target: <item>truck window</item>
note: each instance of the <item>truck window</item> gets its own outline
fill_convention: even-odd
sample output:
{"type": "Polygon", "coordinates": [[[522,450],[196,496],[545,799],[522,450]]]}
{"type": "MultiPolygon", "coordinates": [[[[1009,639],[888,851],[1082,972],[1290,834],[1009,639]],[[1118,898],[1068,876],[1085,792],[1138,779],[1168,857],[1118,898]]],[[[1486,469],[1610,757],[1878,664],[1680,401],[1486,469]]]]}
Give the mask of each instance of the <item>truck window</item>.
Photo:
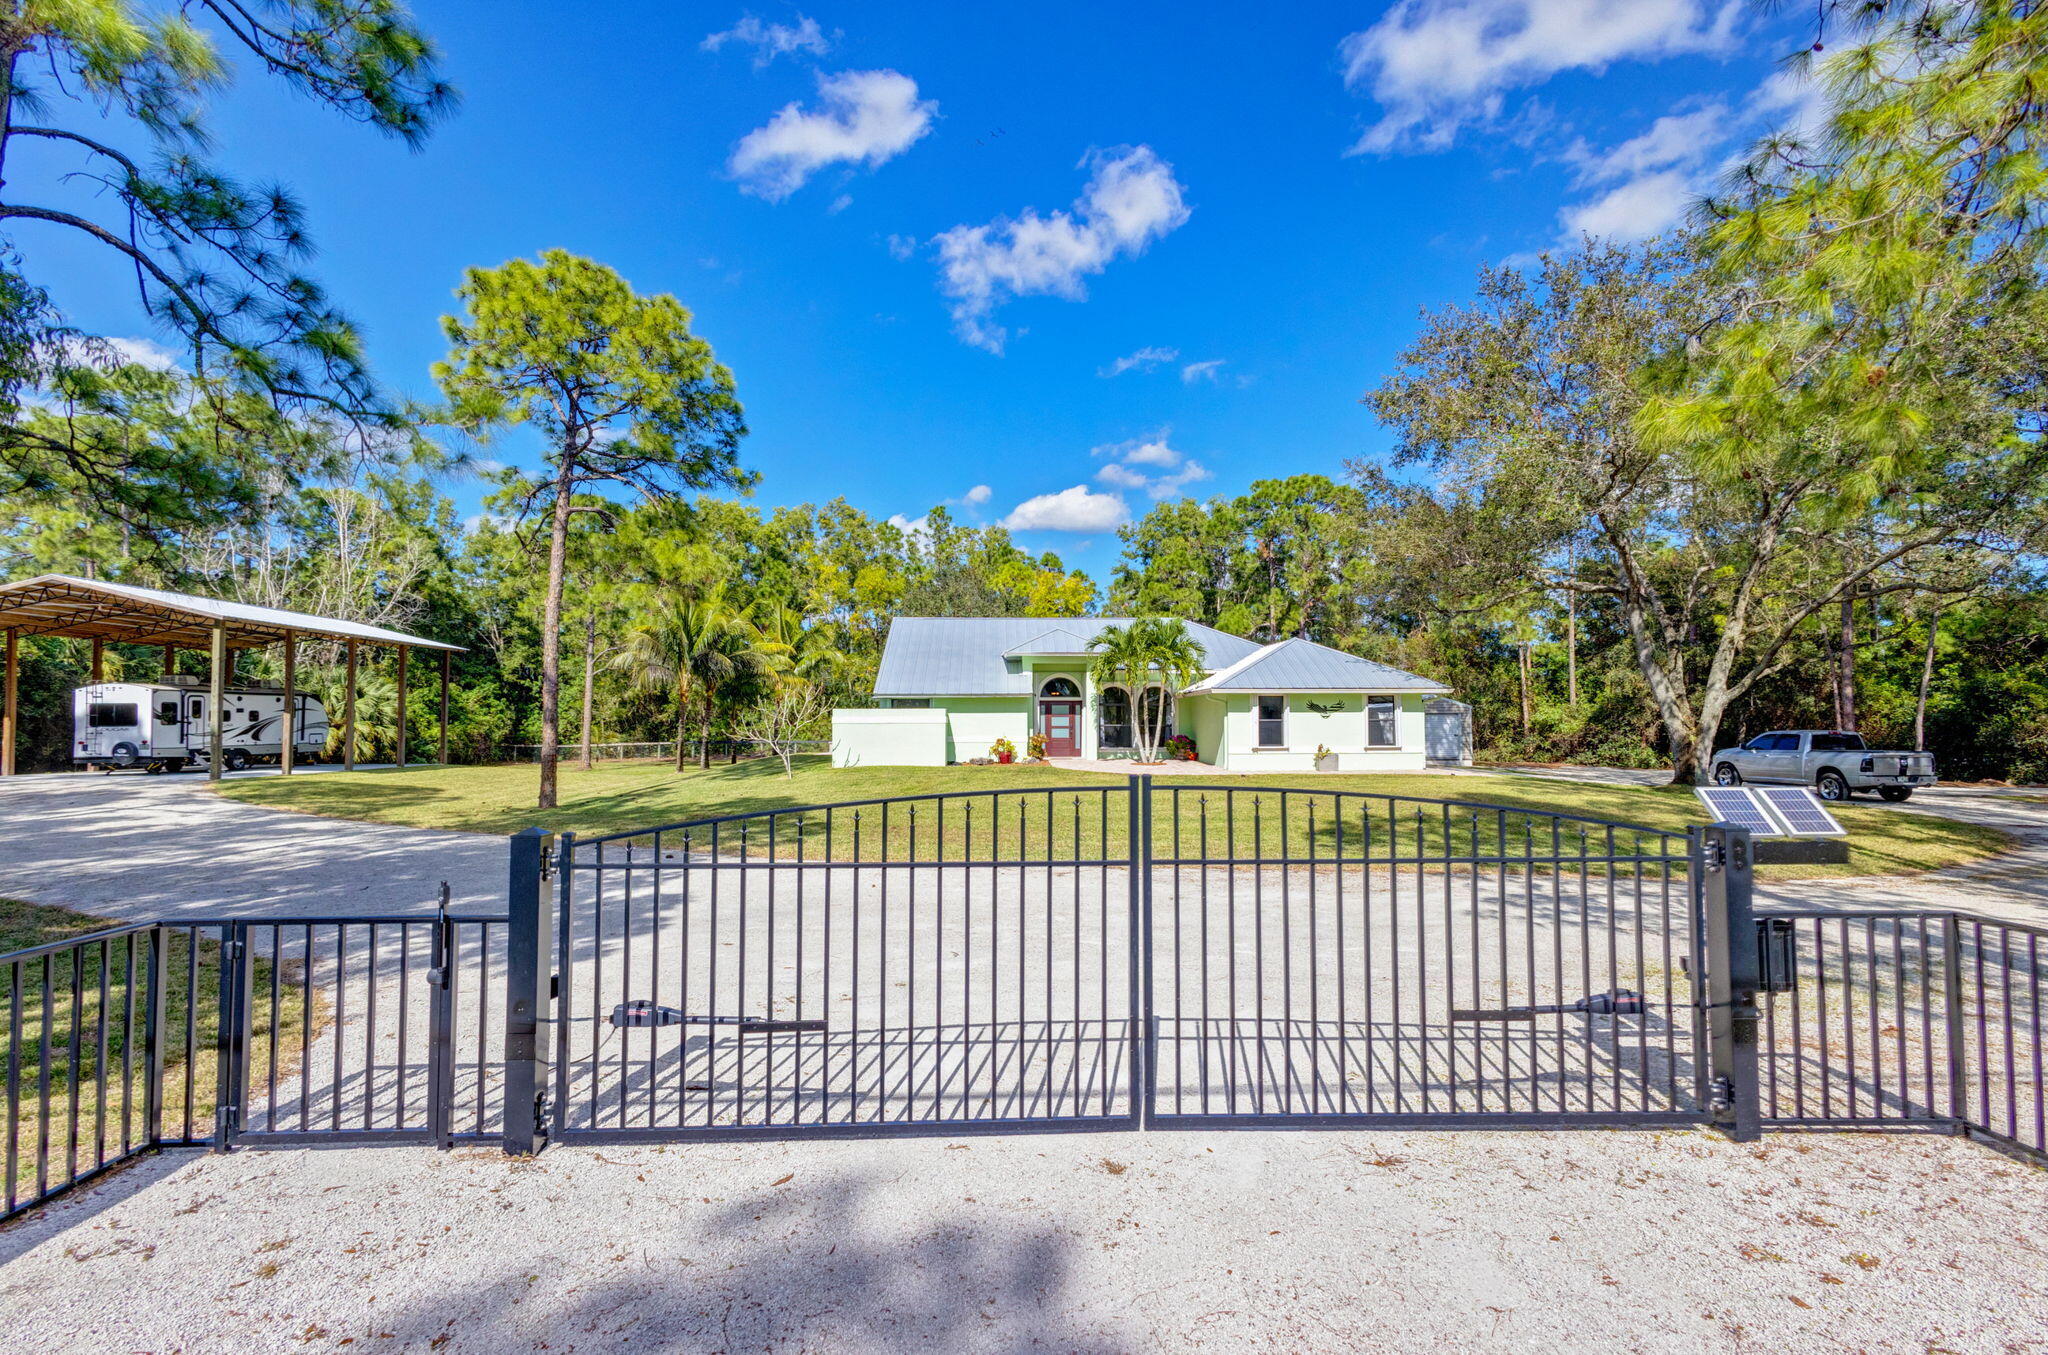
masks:
{"type": "Polygon", "coordinates": [[[1866,746],[1860,735],[1849,733],[1828,732],[1811,735],[1811,746],[1813,752],[1834,752],[1863,751],[1866,746]]]}
{"type": "Polygon", "coordinates": [[[132,728],[138,724],[138,705],[132,702],[123,703],[95,702],[88,706],[88,726],[94,728],[132,728]]]}

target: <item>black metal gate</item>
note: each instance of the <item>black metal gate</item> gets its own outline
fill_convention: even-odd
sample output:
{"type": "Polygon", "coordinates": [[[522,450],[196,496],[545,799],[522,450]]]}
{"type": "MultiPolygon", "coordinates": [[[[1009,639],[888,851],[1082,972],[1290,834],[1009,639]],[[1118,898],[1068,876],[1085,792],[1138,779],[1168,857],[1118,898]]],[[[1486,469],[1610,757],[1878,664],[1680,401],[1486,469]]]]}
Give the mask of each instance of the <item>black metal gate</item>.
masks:
{"type": "Polygon", "coordinates": [[[564,834],[557,851],[559,956],[551,1129],[555,1137],[677,1137],[1053,1130],[1131,1126],[1139,1113],[1135,1027],[1140,998],[1135,925],[1141,903],[1129,854],[1136,785],[938,795],[744,814],[583,841],[564,834]]]}
{"type": "Polygon", "coordinates": [[[1691,839],[1685,834],[1552,813],[1373,794],[1146,781],[1149,1010],[1157,1040],[1149,1110],[1157,1125],[1428,1125],[1472,1121],[1530,1124],[1644,1123],[1705,1118],[1708,1105],[1702,1014],[1693,981],[1703,970],[1691,839]]]}
{"type": "Polygon", "coordinates": [[[559,844],[551,1132],[556,1138],[743,1136],[1172,1126],[1700,1121],[1709,1113],[1698,898],[1688,835],[1542,812],[1350,792],[1175,783],[1134,776],[1124,785],[938,795],[737,815],[559,844]]]}

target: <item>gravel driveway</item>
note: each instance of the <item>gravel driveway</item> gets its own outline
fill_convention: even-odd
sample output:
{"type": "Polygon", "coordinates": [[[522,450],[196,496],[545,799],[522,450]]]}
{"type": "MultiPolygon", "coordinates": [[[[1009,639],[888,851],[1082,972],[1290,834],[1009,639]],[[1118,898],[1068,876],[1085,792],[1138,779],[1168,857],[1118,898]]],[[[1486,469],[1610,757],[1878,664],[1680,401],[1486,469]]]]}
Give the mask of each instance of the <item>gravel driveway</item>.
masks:
{"type": "MultiPolygon", "coordinates": [[[[2036,1350],[2048,1345],[2048,1253],[2037,1238],[2045,1173],[1973,1143],[1935,1136],[1783,1135],[1746,1147],[1700,1132],[1174,1131],[552,1149],[536,1160],[401,1147],[162,1155],[0,1230],[0,1295],[12,1351],[192,1351],[295,1347],[406,1350],[1473,1350],[2036,1350]]],[[[299,816],[212,799],[195,780],[37,776],[0,786],[0,893],[131,917],[421,912],[445,877],[464,906],[494,907],[505,863],[501,840],[299,816]]],[[[1775,885],[1771,898],[2043,912],[2048,813],[2024,800],[1955,793],[1901,811],[1981,816],[2023,837],[2011,858],[1910,879],[1775,885]]]]}
{"type": "Polygon", "coordinates": [[[180,1155],[146,1184],[122,1184],[0,1232],[0,1299],[12,1352],[303,1350],[487,1352],[1275,1351],[1650,1352],[2033,1351],[2048,1341],[2048,1257],[2039,1234],[2044,1174],[1975,1145],[1945,1137],[1783,1136],[1746,1148],[1704,1134],[1344,1132],[1051,1136],[554,1149],[530,1162],[481,1151],[379,1149],[180,1155]]]}
{"type": "Polygon", "coordinates": [[[199,776],[81,773],[0,778],[0,895],[112,917],[138,920],[259,916],[355,916],[431,912],[442,880],[450,882],[456,907],[473,911],[501,911],[507,851],[502,839],[315,817],[250,806],[213,795],[199,776]]]}

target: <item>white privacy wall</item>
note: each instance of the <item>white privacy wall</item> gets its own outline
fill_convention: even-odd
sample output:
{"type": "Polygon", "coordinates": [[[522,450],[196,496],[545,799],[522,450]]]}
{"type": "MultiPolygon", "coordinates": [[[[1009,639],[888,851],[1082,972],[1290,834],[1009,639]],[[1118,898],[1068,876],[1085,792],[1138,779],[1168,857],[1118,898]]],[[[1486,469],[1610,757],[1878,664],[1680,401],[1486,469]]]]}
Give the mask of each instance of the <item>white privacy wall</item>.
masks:
{"type": "Polygon", "coordinates": [[[948,737],[947,713],[943,708],[889,709],[834,709],[832,719],[832,766],[839,767],[901,766],[942,766],[947,763],[948,737]]]}

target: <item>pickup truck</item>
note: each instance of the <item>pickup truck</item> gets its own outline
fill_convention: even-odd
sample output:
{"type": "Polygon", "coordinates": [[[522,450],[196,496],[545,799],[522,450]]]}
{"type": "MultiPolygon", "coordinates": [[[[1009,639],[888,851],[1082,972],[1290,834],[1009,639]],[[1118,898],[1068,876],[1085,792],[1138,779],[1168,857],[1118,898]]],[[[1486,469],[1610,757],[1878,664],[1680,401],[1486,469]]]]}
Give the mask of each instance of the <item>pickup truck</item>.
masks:
{"type": "Polygon", "coordinates": [[[1874,789],[1886,802],[1905,802],[1915,788],[1933,785],[1937,777],[1932,753],[1869,749],[1856,732],[1826,731],[1774,731],[1760,734],[1738,747],[1721,750],[1714,755],[1712,775],[1716,785],[1731,786],[1746,782],[1809,785],[1822,800],[1845,800],[1858,790],[1874,789]]]}

